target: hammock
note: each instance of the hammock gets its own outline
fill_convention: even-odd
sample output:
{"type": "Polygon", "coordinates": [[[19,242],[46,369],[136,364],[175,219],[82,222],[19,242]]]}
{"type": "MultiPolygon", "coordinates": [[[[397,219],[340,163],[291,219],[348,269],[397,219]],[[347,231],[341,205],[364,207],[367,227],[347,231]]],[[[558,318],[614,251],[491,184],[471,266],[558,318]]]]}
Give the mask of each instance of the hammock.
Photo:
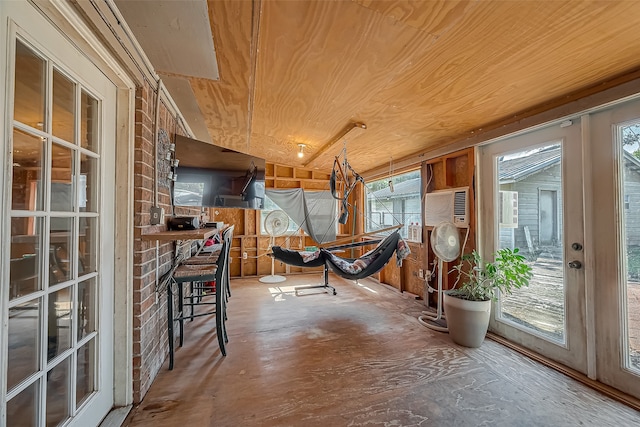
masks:
{"type": "MultiPolygon", "coordinates": [[[[312,251],[300,251],[292,250],[278,246],[273,246],[271,255],[276,259],[286,264],[298,267],[317,267],[325,265],[325,257],[320,250],[312,251]]],[[[383,239],[376,239],[378,240],[373,240],[337,245],[324,248],[328,251],[332,251],[344,249],[349,249],[361,246],[371,245],[380,243],[383,239]]]]}
{"type": "MultiPolygon", "coordinates": [[[[332,248],[323,248],[315,252],[300,252],[283,248],[276,246],[272,247],[272,256],[276,259],[287,264],[299,267],[314,267],[323,266],[328,267],[340,276],[348,279],[355,280],[367,277],[380,271],[390,260],[395,251],[397,256],[397,261],[400,266],[402,261],[410,252],[408,246],[405,241],[401,238],[398,229],[379,242],[375,248],[358,258],[342,258],[331,252],[332,248]]],[[[357,242],[352,246],[360,246],[369,242],[357,242]]],[[[340,245],[341,248],[349,247],[353,245],[340,245]]]]}
{"type": "Polygon", "coordinates": [[[374,274],[381,270],[390,260],[394,252],[396,252],[398,265],[401,265],[403,259],[407,257],[410,252],[408,246],[400,236],[399,231],[395,231],[384,239],[372,250],[360,257],[355,259],[349,258],[342,258],[338,256],[326,249],[320,250],[324,257],[326,263],[333,272],[346,279],[355,280],[364,278],[374,274]]]}
{"type": "Polygon", "coordinates": [[[281,246],[272,246],[272,256],[276,259],[287,264],[299,267],[317,267],[322,266],[326,263],[324,257],[320,251],[312,252],[301,252],[280,247],[281,246]]]}
{"type": "Polygon", "coordinates": [[[324,282],[319,285],[308,285],[296,287],[294,289],[297,296],[299,290],[305,290],[319,288],[330,289],[334,296],[338,293],[335,288],[329,284],[328,277],[329,271],[324,256],[320,250],[314,252],[304,251],[301,252],[279,247],[281,246],[273,246],[271,256],[276,259],[287,264],[299,267],[316,267],[323,266],[323,272],[324,282]]]}

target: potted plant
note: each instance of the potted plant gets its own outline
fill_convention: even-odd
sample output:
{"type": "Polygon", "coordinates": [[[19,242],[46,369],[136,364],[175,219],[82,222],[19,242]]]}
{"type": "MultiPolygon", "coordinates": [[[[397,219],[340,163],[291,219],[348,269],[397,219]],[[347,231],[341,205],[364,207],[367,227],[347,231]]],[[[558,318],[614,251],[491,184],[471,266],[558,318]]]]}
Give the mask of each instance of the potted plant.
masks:
{"type": "Polygon", "coordinates": [[[532,276],[532,269],[526,262],[526,258],[519,253],[519,249],[504,248],[499,250],[495,253],[493,262],[486,261],[475,251],[462,257],[461,262],[453,268],[458,272],[458,282],[463,281],[461,286],[444,292],[444,305],[449,333],[453,341],[461,345],[469,347],[479,347],[482,343],[486,334],[490,318],[491,302],[496,299],[497,291],[505,295],[511,294],[512,290],[527,286],[532,276]]]}

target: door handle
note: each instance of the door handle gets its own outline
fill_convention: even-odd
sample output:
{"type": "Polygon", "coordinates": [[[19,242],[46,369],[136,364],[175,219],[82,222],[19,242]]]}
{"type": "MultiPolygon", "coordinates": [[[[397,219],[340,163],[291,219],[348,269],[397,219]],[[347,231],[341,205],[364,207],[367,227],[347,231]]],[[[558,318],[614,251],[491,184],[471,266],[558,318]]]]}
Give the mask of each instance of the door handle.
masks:
{"type": "Polygon", "coordinates": [[[568,265],[570,268],[579,269],[582,267],[582,263],[580,261],[576,260],[569,262],[568,265]]]}

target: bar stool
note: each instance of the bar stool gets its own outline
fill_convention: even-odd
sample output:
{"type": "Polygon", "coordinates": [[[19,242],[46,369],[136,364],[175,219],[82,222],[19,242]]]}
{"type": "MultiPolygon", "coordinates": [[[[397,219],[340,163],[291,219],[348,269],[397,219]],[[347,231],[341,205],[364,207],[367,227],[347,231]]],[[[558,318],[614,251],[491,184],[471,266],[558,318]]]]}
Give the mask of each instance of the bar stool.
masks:
{"type": "Polygon", "coordinates": [[[215,314],[216,318],[216,333],[222,356],[226,356],[226,344],[228,340],[226,332],[226,303],[228,298],[229,260],[230,247],[232,242],[233,226],[227,228],[223,234],[223,242],[216,257],[215,264],[207,263],[202,263],[202,259],[212,260],[213,256],[196,256],[193,264],[183,263],[176,268],[172,277],[172,281],[167,288],[168,335],[169,341],[169,370],[173,370],[174,358],[174,322],[178,322],[180,335],[179,346],[184,344],[184,320],[215,314]],[[216,283],[216,291],[208,295],[205,291],[210,289],[203,284],[212,281],[216,283]],[[215,306],[215,310],[208,310],[202,313],[195,313],[195,307],[200,306],[215,306]],[[177,296],[177,311],[174,315],[174,285],[176,286],[177,296]],[[184,294],[184,287],[185,283],[190,283],[190,293],[186,298],[184,294]],[[209,296],[216,296],[214,301],[203,299],[209,296]],[[185,314],[185,306],[191,307],[189,313],[185,314]]]}

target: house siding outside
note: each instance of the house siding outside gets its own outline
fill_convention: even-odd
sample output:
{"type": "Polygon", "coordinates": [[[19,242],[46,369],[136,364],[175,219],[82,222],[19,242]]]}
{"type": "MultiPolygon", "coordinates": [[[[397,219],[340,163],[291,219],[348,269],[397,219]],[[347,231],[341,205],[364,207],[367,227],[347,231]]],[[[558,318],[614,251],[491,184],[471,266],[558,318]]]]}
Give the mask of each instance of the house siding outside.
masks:
{"type": "Polygon", "coordinates": [[[408,228],[411,223],[422,224],[421,181],[419,177],[396,183],[394,192],[386,185],[381,189],[371,192],[367,192],[366,203],[366,231],[372,231],[377,229],[396,225],[401,223],[405,226],[399,231],[403,237],[408,237],[408,228]]]}
{"type": "Polygon", "coordinates": [[[625,217],[626,236],[627,240],[626,242],[628,247],[640,246],[640,173],[636,166],[631,166],[628,161],[626,161],[624,171],[624,193],[628,198],[628,208],[623,197],[621,201],[621,208],[624,213],[625,217]]]}
{"type": "MultiPolygon", "coordinates": [[[[500,247],[519,248],[524,251],[528,251],[528,245],[524,229],[525,225],[529,228],[534,246],[540,244],[539,206],[540,200],[540,190],[551,190],[557,192],[558,229],[557,231],[558,241],[562,242],[563,218],[563,213],[561,179],[561,164],[556,164],[529,176],[517,182],[500,185],[500,191],[518,191],[518,229],[500,227],[500,247]]],[[[637,168],[633,166],[630,160],[626,160],[624,170],[624,194],[629,196],[627,209],[623,199],[621,202],[625,217],[625,222],[627,241],[627,246],[640,246],[640,175],[637,168]]]]}
{"type": "Polygon", "coordinates": [[[562,236],[563,213],[561,179],[561,166],[556,164],[515,183],[501,185],[499,189],[518,192],[518,229],[506,228],[500,228],[500,247],[516,247],[529,250],[524,227],[528,227],[534,246],[539,245],[540,239],[539,208],[540,196],[540,190],[556,191],[556,203],[558,216],[556,225],[557,229],[555,233],[559,242],[562,236]]]}
{"type": "Polygon", "coordinates": [[[421,223],[421,205],[419,196],[410,198],[382,200],[373,200],[369,201],[370,204],[369,211],[372,217],[367,219],[370,228],[393,226],[399,222],[403,222],[407,226],[412,222],[416,222],[421,223]],[[401,212],[401,205],[404,201],[404,216],[401,212]],[[397,208],[394,211],[394,202],[397,208]]]}

